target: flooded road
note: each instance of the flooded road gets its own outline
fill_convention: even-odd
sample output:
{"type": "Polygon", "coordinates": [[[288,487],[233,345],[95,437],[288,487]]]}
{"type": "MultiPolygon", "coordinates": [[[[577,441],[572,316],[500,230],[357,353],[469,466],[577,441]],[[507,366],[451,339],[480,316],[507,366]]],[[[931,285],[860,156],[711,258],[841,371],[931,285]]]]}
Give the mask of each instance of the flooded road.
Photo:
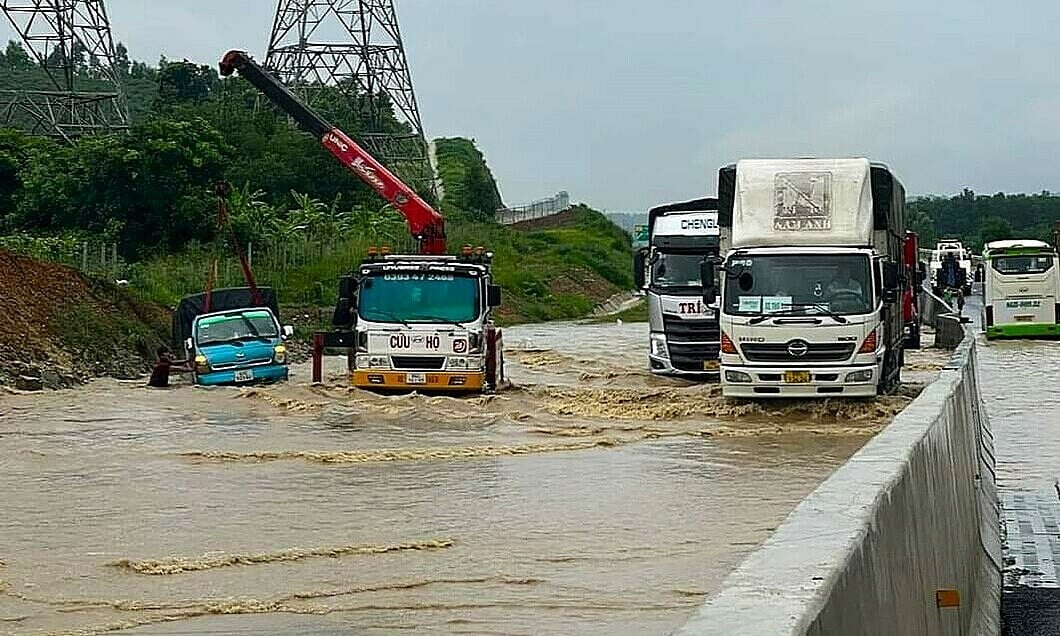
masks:
{"type": "MultiPolygon", "coordinates": [[[[550,324],[506,330],[507,360],[516,388],[498,395],[471,398],[379,396],[342,387],[342,360],[328,360],[331,386],[311,387],[308,367],[294,369],[290,385],[250,389],[145,388],[139,383],[100,381],[78,391],[0,397],[0,634],[215,634],[262,633],[665,634],[683,622],[733,567],[775,528],[791,509],[910,400],[917,387],[875,402],[733,403],[722,400],[717,387],[657,378],[646,373],[646,325],[550,324]]],[[[946,357],[926,352],[909,355],[912,383],[929,381],[946,357]]]]}

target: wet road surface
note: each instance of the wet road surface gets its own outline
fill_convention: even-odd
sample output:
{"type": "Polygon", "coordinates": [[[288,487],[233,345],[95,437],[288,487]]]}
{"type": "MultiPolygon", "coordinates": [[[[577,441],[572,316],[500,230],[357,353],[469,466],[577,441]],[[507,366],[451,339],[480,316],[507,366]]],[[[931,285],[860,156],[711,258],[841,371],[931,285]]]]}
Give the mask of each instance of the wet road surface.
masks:
{"type": "MultiPolygon", "coordinates": [[[[1060,393],[1055,389],[1060,383],[1060,342],[1041,340],[986,341],[980,332],[978,336],[979,380],[994,437],[997,466],[997,483],[1003,509],[1004,539],[1004,592],[1002,596],[1002,633],[1011,636],[1054,636],[1060,633],[1060,491],[1056,482],[1060,475],[1060,393]]],[[[974,296],[966,306],[966,314],[978,318],[980,303],[974,296]]]]}
{"type": "MultiPolygon", "coordinates": [[[[500,395],[474,398],[378,396],[342,387],[342,360],[328,360],[331,386],[309,387],[308,368],[296,368],[290,385],[250,389],[145,388],[139,383],[101,381],[76,391],[35,395],[0,395],[0,634],[218,634],[263,633],[664,634],[681,624],[744,556],[768,536],[794,506],[908,402],[915,389],[875,402],[734,404],[721,399],[717,388],[646,375],[646,325],[533,325],[507,330],[508,363],[517,387],[500,395]]],[[[929,381],[946,356],[929,352],[909,356],[913,381],[929,381]]]]}

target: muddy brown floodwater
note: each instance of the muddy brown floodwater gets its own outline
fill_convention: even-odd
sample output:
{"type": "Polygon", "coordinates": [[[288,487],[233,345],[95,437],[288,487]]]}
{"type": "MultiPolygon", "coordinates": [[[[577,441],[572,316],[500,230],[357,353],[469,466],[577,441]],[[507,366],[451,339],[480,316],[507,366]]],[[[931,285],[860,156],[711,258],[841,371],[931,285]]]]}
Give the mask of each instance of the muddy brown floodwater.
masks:
{"type": "Polygon", "coordinates": [[[310,387],[307,368],[296,368],[289,385],[249,389],[145,388],[139,383],[101,381],[76,391],[0,397],[0,634],[205,634],[274,633],[665,634],[682,623],[735,565],[770,533],[799,501],[891,418],[940,367],[944,356],[929,352],[910,355],[913,385],[881,401],[740,404],[724,401],[716,387],[657,378],[645,373],[646,325],[550,324],[507,330],[508,362],[517,387],[496,396],[465,398],[375,395],[343,388],[340,359],[329,360],[330,387],[310,387]]]}

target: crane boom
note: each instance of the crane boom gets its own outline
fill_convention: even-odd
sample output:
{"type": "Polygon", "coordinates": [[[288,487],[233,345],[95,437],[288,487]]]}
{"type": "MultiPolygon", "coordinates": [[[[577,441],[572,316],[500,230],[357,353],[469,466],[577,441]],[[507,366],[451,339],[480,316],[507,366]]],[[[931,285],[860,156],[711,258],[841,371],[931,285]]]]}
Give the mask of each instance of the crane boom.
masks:
{"type": "Polygon", "coordinates": [[[320,142],[335,158],[397,209],[406,220],[410,232],[419,242],[421,254],[443,254],[447,251],[443,217],[425,201],[345,133],[326,121],[243,51],[229,51],[220,62],[220,75],[227,77],[237,72],[303,128],[318,138],[320,142]]]}

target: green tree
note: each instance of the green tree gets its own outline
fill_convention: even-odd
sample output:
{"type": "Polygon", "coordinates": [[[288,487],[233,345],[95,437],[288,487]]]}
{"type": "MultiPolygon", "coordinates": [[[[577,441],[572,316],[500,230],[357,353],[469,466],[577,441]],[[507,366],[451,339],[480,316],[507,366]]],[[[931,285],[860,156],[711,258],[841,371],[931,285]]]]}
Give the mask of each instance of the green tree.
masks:
{"type": "Polygon", "coordinates": [[[1007,220],[994,216],[985,219],[982,224],[980,231],[979,244],[984,245],[989,242],[1014,238],[1013,229],[1007,220]]]}

